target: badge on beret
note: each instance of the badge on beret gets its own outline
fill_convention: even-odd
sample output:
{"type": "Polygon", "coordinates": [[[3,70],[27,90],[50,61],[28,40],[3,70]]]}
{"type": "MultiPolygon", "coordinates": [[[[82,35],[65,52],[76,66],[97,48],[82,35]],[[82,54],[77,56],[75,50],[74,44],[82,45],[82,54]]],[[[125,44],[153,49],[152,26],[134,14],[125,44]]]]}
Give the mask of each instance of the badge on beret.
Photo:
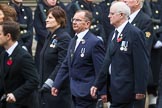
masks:
{"type": "Polygon", "coordinates": [[[146,37],[148,38],[152,35],[151,34],[150,32],[145,32],[146,37]]]}

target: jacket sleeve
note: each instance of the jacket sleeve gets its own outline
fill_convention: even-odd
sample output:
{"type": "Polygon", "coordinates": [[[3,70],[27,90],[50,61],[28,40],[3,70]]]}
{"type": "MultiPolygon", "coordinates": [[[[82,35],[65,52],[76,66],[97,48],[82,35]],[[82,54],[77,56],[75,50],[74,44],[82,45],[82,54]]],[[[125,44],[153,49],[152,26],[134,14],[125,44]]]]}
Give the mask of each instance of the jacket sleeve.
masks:
{"type": "Polygon", "coordinates": [[[149,64],[149,57],[144,45],[143,41],[141,41],[140,36],[141,36],[145,35],[141,32],[139,33],[138,33],[134,41],[133,42],[133,63],[135,84],[135,93],[139,93],[144,94],[146,93],[147,86],[148,84],[148,80],[149,64]],[[139,61],[140,59],[140,63],[139,61]]]}
{"type": "Polygon", "coordinates": [[[25,80],[23,84],[19,86],[16,90],[13,91],[14,97],[15,95],[16,100],[19,100],[25,97],[26,96],[27,96],[35,90],[37,89],[39,82],[38,74],[36,70],[36,67],[34,66],[34,62],[32,58],[29,54],[25,54],[23,55],[19,58],[21,61],[20,60],[21,64],[20,64],[22,76],[24,79],[25,80]]]}

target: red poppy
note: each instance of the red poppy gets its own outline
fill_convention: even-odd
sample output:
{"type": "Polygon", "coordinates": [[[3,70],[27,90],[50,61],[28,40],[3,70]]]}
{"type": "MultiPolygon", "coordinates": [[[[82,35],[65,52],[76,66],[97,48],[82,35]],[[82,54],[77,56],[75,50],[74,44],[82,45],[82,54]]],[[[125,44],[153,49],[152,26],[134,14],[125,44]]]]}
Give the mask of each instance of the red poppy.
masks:
{"type": "Polygon", "coordinates": [[[123,37],[122,33],[117,39],[117,42],[121,42],[123,38],[123,37]]]}
{"type": "Polygon", "coordinates": [[[11,56],[7,61],[7,65],[11,66],[13,62],[11,56]]]}
{"type": "Polygon", "coordinates": [[[121,42],[122,40],[122,38],[117,38],[117,42],[121,42]]]}

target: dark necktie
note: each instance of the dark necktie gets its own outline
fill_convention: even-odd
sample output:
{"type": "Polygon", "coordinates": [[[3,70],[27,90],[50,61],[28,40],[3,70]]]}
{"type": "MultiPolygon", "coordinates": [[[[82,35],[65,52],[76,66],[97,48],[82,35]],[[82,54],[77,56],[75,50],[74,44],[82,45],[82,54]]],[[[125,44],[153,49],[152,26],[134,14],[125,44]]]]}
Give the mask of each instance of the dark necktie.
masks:
{"type": "Polygon", "coordinates": [[[76,34],[73,39],[73,41],[71,49],[71,58],[72,60],[74,55],[76,43],[78,36],[76,34]]]}
{"type": "Polygon", "coordinates": [[[116,30],[115,29],[114,36],[114,40],[113,38],[114,45],[117,41],[118,31],[116,30]]]}
{"type": "Polygon", "coordinates": [[[110,57],[113,53],[115,48],[115,46],[117,42],[118,31],[116,29],[114,32],[114,36],[113,34],[114,37],[112,41],[110,43],[109,47],[109,51],[110,57]]]}

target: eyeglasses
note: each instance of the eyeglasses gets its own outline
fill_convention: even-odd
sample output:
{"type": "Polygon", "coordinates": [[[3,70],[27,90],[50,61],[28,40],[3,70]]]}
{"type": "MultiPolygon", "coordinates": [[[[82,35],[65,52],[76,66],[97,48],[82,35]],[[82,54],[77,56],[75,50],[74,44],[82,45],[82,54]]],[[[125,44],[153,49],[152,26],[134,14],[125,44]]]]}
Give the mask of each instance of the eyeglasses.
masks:
{"type": "Polygon", "coordinates": [[[84,20],[72,18],[71,21],[71,22],[75,22],[73,21],[78,22],[86,21],[88,20],[84,20]]]}

